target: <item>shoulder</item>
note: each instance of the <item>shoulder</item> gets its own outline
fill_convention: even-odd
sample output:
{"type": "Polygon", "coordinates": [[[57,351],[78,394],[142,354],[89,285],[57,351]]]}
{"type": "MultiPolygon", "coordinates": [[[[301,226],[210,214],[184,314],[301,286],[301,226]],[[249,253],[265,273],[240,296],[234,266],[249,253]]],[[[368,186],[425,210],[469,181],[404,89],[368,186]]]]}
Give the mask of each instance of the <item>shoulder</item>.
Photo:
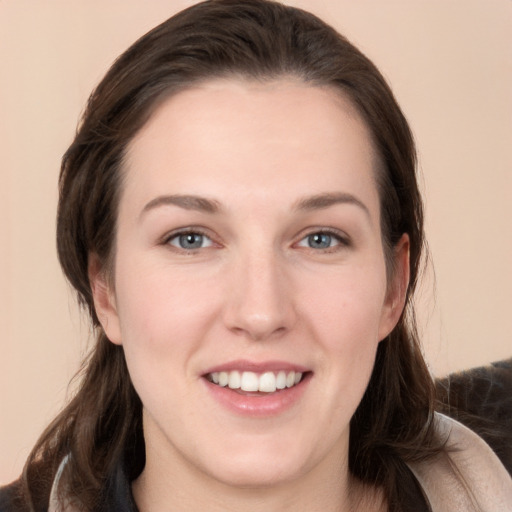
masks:
{"type": "Polygon", "coordinates": [[[436,381],[436,388],[440,412],[458,421],[479,435],[494,451],[508,471],[512,476],[512,358],[500,362],[452,374],[436,381]]]}
{"type": "Polygon", "coordinates": [[[456,373],[436,381],[438,404],[434,424],[440,438],[444,443],[444,450],[434,458],[409,465],[434,510],[493,512],[499,510],[504,512],[512,510],[512,359],[456,373]]]}
{"type": "Polygon", "coordinates": [[[486,442],[474,432],[457,421],[436,412],[435,427],[439,435],[445,442],[445,449],[432,459],[409,465],[418,480],[433,510],[449,510],[455,512],[469,511],[488,512],[512,512],[512,479],[499,459],[486,442]]]}
{"type": "Polygon", "coordinates": [[[21,481],[16,481],[8,485],[0,487],[0,512],[27,512],[30,510],[23,497],[21,481]]]}

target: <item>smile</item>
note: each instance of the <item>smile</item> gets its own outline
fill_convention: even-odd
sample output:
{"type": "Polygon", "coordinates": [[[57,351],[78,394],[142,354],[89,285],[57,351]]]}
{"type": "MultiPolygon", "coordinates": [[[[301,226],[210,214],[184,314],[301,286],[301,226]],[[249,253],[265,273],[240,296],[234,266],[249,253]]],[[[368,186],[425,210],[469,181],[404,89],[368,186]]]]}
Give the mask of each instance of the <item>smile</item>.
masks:
{"type": "Polygon", "coordinates": [[[239,390],[247,392],[254,392],[273,393],[279,390],[293,387],[301,381],[303,376],[302,372],[280,370],[275,372],[269,371],[262,373],[258,373],[250,371],[242,371],[233,370],[231,371],[222,371],[209,373],[206,377],[209,381],[221,387],[228,387],[234,390],[239,390]]]}

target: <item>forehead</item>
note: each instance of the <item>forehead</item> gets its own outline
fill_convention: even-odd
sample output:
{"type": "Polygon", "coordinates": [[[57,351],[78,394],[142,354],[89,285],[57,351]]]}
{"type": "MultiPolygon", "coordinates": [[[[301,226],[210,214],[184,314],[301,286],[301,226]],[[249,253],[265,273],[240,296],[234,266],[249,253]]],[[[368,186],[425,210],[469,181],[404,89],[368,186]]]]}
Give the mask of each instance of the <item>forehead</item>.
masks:
{"type": "Polygon", "coordinates": [[[133,192],[149,201],[160,187],[160,193],[196,193],[216,196],[226,194],[226,186],[240,195],[261,193],[265,195],[280,189],[282,199],[306,192],[313,194],[333,190],[360,193],[376,192],[375,179],[376,159],[369,131],[356,109],[346,97],[333,88],[313,86],[298,81],[284,80],[263,83],[243,80],[225,79],[208,82],[173,95],[161,104],[130,143],[125,161],[125,181],[127,194],[133,192]]]}

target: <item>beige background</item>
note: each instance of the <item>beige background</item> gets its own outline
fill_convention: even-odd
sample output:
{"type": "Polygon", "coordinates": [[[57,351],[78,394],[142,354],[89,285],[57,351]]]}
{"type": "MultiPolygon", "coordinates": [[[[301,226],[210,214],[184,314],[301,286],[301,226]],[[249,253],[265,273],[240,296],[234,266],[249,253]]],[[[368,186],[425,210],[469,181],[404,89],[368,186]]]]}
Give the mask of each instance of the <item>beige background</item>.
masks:
{"type": "MultiPolygon", "coordinates": [[[[388,78],[414,130],[418,144],[427,211],[427,230],[436,271],[437,289],[434,294],[431,274],[420,301],[426,356],[435,375],[512,356],[512,155],[512,0],[362,0],[299,0],[289,2],[310,9],[332,23],[372,58],[388,78]]],[[[70,379],[87,344],[88,324],[77,315],[73,296],[61,276],[55,254],[54,223],[57,196],[56,186],[60,157],[71,141],[77,118],[93,85],[100,79],[113,59],[140,35],[192,1],[100,0],[0,0],[0,326],[1,330],[0,389],[0,484],[16,477],[32,444],[63,402],[70,379]]]]}

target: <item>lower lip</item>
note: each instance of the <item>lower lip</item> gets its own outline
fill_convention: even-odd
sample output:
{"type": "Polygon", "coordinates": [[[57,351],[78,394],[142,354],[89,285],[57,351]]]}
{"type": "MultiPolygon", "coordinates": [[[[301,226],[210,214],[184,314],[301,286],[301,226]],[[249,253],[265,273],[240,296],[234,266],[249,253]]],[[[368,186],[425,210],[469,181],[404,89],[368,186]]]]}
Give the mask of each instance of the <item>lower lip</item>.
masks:
{"type": "Polygon", "coordinates": [[[293,407],[300,400],[306,389],[311,378],[311,374],[306,374],[298,384],[292,387],[277,391],[273,393],[243,394],[227,387],[222,387],[211,382],[205,378],[203,379],[206,385],[208,390],[217,401],[223,406],[239,415],[254,417],[265,417],[278,415],[293,407]]]}

